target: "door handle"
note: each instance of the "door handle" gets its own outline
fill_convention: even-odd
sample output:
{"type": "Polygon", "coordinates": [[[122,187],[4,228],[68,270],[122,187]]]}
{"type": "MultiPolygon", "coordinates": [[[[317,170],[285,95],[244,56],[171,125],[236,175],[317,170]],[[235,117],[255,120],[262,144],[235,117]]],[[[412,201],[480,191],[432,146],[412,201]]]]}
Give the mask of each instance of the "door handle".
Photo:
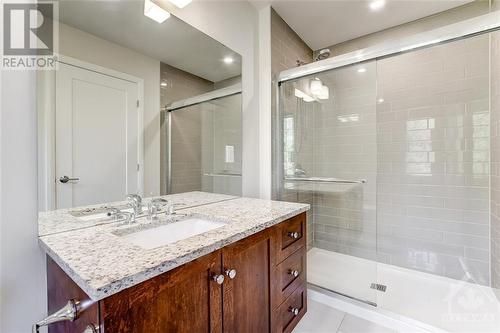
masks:
{"type": "Polygon", "coordinates": [[[59,178],[59,180],[60,182],[65,184],[66,183],[71,182],[69,181],[73,182],[77,182],[81,179],[77,178],[69,178],[69,177],[65,175],[59,178]]]}

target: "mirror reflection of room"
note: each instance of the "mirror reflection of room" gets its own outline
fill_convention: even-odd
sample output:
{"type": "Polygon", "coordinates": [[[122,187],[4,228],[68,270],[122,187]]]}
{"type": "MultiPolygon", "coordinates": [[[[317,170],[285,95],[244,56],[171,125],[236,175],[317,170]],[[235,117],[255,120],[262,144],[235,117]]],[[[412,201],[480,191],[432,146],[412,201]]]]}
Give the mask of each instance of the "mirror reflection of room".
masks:
{"type": "Polygon", "coordinates": [[[161,24],[143,14],[143,3],[139,1],[124,1],[118,6],[106,1],[62,1],[59,6],[58,31],[59,35],[58,71],[39,71],[38,80],[40,174],[41,182],[39,207],[41,211],[121,201],[130,193],[148,197],[191,191],[201,191],[241,195],[241,56],[230,49],[172,15],[161,24]]]}

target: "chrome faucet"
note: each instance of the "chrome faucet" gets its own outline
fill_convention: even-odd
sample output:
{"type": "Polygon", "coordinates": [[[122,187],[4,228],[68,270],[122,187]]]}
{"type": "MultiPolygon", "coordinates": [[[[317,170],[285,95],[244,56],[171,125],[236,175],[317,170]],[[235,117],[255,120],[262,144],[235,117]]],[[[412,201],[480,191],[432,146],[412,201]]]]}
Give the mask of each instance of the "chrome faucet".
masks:
{"type": "Polygon", "coordinates": [[[113,217],[116,219],[115,220],[124,218],[126,224],[131,224],[129,223],[135,222],[135,217],[134,213],[128,212],[124,212],[118,209],[113,207],[114,208],[110,208],[107,213],[107,216],[113,217]]]}
{"type": "Polygon", "coordinates": [[[126,198],[130,205],[133,209],[134,213],[134,221],[136,217],[142,213],[142,199],[140,195],[134,194],[128,194],[126,198]]]}

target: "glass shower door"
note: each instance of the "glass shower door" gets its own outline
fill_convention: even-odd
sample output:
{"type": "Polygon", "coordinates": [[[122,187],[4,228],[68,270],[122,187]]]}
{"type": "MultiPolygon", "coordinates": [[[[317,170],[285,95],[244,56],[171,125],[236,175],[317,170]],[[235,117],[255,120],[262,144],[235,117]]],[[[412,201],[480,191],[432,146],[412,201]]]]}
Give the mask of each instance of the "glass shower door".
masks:
{"type": "Polygon", "coordinates": [[[308,283],[372,304],[376,304],[375,283],[377,279],[376,247],[376,174],[377,170],[376,85],[376,66],[375,61],[333,70],[312,76],[282,83],[280,87],[280,137],[281,151],[279,196],[281,200],[311,203],[311,209],[308,214],[308,283]]]}
{"type": "Polygon", "coordinates": [[[194,105],[188,106],[169,112],[170,127],[169,144],[169,180],[168,193],[179,193],[191,191],[201,191],[241,196],[242,140],[241,107],[241,93],[235,94],[210,100],[194,105]]]}

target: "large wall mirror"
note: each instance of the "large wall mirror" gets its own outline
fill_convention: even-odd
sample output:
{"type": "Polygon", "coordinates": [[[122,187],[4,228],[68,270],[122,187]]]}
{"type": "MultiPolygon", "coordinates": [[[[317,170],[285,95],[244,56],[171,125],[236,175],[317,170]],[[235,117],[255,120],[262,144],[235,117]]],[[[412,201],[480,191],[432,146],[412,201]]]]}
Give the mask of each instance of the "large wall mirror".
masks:
{"type": "Polygon", "coordinates": [[[202,191],[241,196],[241,160],[242,152],[241,131],[241,56],[232,50],[172,15],[161,24],[144,15],[144,1],[60,1],[59,6],[59,53],[57,70],[38,72],[39,165],[39,211],[59,210],[124,200],[127,194],[135,193],[146,197],[193,191],[202,191]]]}

